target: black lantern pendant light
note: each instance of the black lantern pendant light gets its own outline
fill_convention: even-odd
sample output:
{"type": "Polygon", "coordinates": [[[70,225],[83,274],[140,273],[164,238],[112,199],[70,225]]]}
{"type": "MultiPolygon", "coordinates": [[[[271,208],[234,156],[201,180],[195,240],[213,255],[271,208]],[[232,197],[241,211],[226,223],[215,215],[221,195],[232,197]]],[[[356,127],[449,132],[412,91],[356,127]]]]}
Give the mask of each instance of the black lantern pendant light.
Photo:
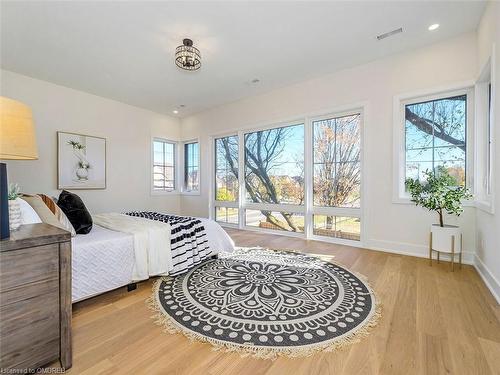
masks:
{"type": "Polygon", "coordinates": [[[197,48],[193,47],[193,40],[185,38],[187,39],[183,39],[183,45],[176,48],[175,57],[175,62],[178,67],[182,69],[191,71],[198,70],[201,66],[201,57],[200,52],[197,48]]]}

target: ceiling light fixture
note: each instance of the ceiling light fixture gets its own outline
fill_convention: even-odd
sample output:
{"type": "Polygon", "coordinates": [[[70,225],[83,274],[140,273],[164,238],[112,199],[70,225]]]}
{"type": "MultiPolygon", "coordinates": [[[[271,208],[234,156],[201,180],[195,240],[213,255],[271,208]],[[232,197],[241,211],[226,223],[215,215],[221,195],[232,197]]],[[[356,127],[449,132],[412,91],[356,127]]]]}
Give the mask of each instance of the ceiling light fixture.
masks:
{"type": "Polygon", "coordinates": [[[436,23],[437,24],[433,24],[428,27],[428,30],[431,31],[438,29],[440,25],[436,23]]]}
{"type": "Polygon", "coordinates": [[[175,54],[175,62],[178,67],[184,70],[190,70],[188,71],[198,70],[201,66],[201,55],[199,50],[193,46],[193,40],[185,38],[187,39],[183,39],[183,45],[177,47],[175,54]]]}
{"type": "Polygon", "coordinates": [[[174,114],[178,114],[180,112],[178,110],[174,110],[172,111],[174,114]]]}

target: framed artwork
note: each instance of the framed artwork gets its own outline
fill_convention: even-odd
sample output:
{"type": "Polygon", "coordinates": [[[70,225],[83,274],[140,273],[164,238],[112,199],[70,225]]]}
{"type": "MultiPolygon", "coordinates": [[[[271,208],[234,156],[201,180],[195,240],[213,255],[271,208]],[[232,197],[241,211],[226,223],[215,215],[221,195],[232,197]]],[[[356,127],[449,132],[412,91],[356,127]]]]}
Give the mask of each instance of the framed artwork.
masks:
{"type": "Polygon", "coordinates": [[[106,139],[104,138],[65,132],[57,132],[58,144],[58,189],[106,189],[106,139]]]}

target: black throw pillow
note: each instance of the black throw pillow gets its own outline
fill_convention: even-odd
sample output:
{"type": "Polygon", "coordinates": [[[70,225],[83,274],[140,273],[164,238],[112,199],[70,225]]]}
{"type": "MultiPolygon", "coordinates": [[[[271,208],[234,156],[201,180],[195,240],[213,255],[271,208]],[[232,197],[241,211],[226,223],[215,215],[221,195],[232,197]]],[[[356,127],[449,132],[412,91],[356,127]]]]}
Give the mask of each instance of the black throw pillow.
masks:
{"type": "Polygon", "coordinates": [[[90,214],[86,208],[83,202],[79,196],[70,192],[63,190],[59,196],[57,204],[65,214],[73,226],[77,234],[88,234],[91,230],[93,225],[92,218],[90,214]]]}

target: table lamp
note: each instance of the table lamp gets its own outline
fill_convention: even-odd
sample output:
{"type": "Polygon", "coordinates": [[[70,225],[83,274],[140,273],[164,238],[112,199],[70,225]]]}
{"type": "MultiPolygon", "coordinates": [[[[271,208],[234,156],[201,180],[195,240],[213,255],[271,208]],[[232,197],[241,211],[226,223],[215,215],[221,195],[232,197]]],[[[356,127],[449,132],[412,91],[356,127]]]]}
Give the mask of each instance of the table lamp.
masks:
{"type": "MultiPolygon", "coordinates": [[[[34,126],[31,109],[21,102],[5,97],[0,97],[0,159],[13,160],[33,160],[38,158],[34,126]]],[[[10,236],[9,225],[8,194],[7,175],[7,167],[5,163],[0,163],[0,239],[8,238],[10,236]]]]}

